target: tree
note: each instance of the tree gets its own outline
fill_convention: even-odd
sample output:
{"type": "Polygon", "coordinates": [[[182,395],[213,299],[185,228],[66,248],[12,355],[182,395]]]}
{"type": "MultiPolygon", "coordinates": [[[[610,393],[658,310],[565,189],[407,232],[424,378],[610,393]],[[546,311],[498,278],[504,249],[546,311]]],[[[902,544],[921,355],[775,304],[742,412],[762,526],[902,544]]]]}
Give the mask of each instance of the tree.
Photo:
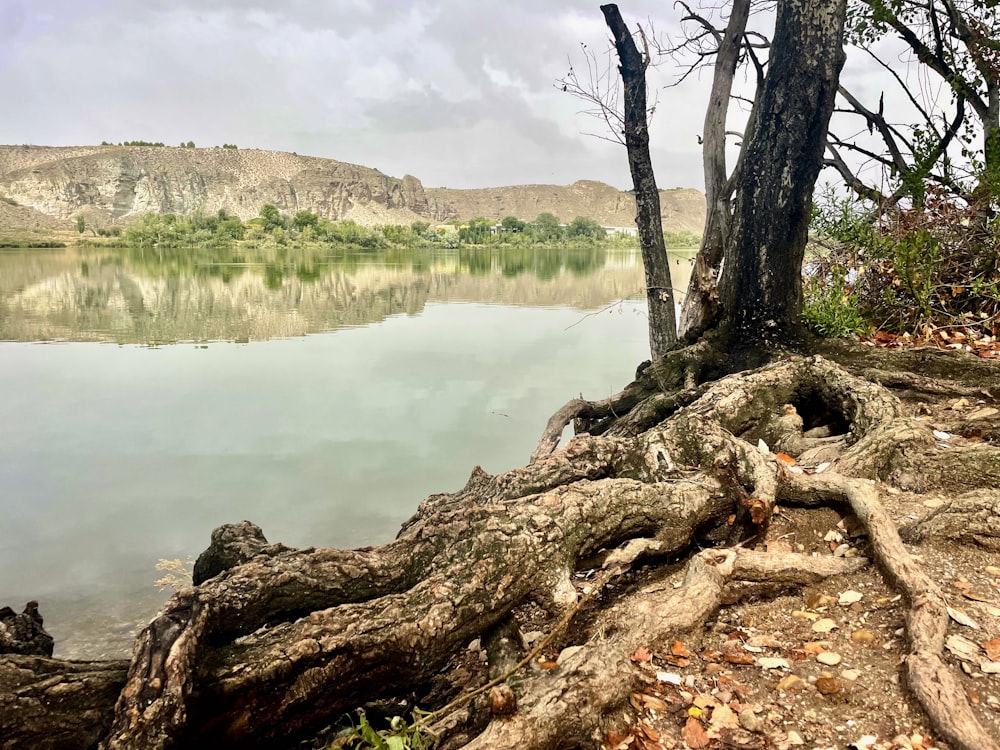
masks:
{"type": "Polygon", "coordinates": [[[544,212],[537,217],[528,227],[531,235],[534,240],[538,242],[546,242],[556,240],[562,237],[563,230],[557,217],[548,212],[544,212]]]}
{"type": "Polygon", "coordinates": [[[261,208],[259,216],[263,221],[263,228],[265,232],[272,233],[275,229],[285,227],[284,219],[276,206],[272,204],[266,204],[261,208]]]}
{"type": "Polygon", "coordinates": [[[492,233],[493,222],[483,217],[472,218],[465,226],[460,228],[459,233],[459,241],[469,244],[482,244],[488,241],[492,233]]]}
{"type": "Polygon", "coordinates": [[[801,297],[801,269],[811,216],[812,192],[823,163],[827,127],[834,107],[840,70],[845,58],[842,44],[847,0],[810,0],[801,3],[779,2],[767,74],[753,108],[740,171],[736,177],[733,217],[724,246],[718,326],[743,343],[772,345],[795,334],[800,329],[801,297]]]}
{"type": "Polygon", "coordinates": [[[575,217],[566,228],[566,235],[570,238],[604,239],[608,236],[606,230],[594,220],[588,217],[575,217]]]}
{"type": "Polygon", "coordinates": [[[513,216],[506,216],[501,221],[501,225],[505,232],[518,233],[523,232],[526,226],[526,223],[513,216]]]}
{"type": "Polygon", "coordinates": [[[876,41],[893,32],[919,62],[924,77],[935,77],[952,95],[950,100],[922,95],[915,85],[893,71],[893,79],[912,106],[911,126],[897,126],[883,113],[883,92],[877,105],[866,106],[850,92],[842,90],[847,110],[862,118],[868,129],[882,140],[885,151],[875,152],[858,138],[831,138],[830,164],[839,171],[849,186],[861,195],[878,201],[880,210],[888,210],[904,196],[922,202],[925,182],[930,181],[965,199],[989,205],[1000,195],[1000,10],[995,3],[979,3],[966,0],[935,0],[917,4],[894,0],[855,0],[851,5],[849,37],[886,70],[892,71],[891,65],[870,50],[876,41]],[[893,187],[887,194],[871,182],[864,183],[840,155],[839,150],[851,151],[882,166],[883,183],[893,187]]]}
{"type": "Polygon", "coordinates": [[[298,231],[302,231],[309,227],[315,228],[318,224],[319,220],[319,216],[316,214],[307,210],[303,210],[298,212],[297,212],[293,220],[293,225],[298,231]]]}

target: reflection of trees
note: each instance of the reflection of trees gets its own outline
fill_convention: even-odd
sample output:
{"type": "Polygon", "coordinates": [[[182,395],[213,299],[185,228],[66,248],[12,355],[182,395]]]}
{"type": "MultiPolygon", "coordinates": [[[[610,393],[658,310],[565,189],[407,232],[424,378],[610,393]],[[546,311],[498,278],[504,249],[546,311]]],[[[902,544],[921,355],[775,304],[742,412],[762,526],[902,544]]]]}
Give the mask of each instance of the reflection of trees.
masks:
{"type": "Polygon", "coordinates": [[[303,252],[286,247],[201,249],[157,248],[90,251],[82,255],[74,249],[44,256],[26,254],[0,255],[0,338],[11,340],[65,339],[149,343],[201,340],[253,340],[291,336],[377,322],[393,314],[418,314],[429,300],[462,300],[521,305],[565,305],[589,310],[642,291],[642,270],[635,252],[618,253],[594,247],[554,248],[526,247],[334,252],[327,246],[303,252]]]}
{"type": "Polygon", "coordinates": [[[459,260],[460,268],[473,275],[485,275],[491,273],[493,269],[493,259],[494,251],[486,247],[463,247],[459,249],[459,260]]]}

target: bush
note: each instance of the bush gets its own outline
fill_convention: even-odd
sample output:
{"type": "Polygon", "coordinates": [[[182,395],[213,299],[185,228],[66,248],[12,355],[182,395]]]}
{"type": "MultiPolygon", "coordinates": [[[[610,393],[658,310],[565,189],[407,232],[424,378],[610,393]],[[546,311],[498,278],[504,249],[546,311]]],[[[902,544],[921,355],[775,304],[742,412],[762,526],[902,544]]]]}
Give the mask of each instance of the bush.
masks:
{"type": "Polygon", "coordinates": [[[824,337],[841,337],[860,334],[870,328],[858,309],[856,295],[849,291],[845,282],[845,271],[839,269],[829,278],[812,276],[805,279],[803,317],[809,329],[824,337]]]}
{"type": "Polygon", "coordinates": [[[928,188],[924,206],[901,209],[876,223],[865,218],[873,213],[869,204],[833,198],[828,194],[818,201],[812,225],[829,251],[815,261],[817,276],[831,282],[840,278],[862,317],[880,330],[921,335],[943,327],[964,327],[979,335],[999,335],[1000,323],[1000,220],[983,206],[967,204],[928,188]]]}

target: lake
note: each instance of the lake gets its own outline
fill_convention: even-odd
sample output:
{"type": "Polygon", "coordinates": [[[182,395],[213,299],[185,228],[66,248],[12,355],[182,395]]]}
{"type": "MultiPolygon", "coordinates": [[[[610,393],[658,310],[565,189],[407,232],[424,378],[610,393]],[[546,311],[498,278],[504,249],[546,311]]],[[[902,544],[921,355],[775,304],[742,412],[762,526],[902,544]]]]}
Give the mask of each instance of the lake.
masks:
{"type": "MultiPolygon", "coordinates": [[[[170,592],[157,589],[159,560],[192,560],[206,547],[213,527],[249,518],[272,540],[295,546],[353,547],[387,542],[427,494],[460,489],[476,464],[493,474],[525,463],[550,414],[571,397],[605,398],[625,386],[648,353],[642,267],[638,251],[597,247],[569,250],[428,250],[297,255],[274,250],[253,257],[201,250],[0,250],[0,604],[19,609],[35,598],[56,641],[56,655],[68,658],[126,657],[136,628],[150,619],[170,592]]],[[[690,251],[672,261],[675,288],[687,286],[690,251]]]]}

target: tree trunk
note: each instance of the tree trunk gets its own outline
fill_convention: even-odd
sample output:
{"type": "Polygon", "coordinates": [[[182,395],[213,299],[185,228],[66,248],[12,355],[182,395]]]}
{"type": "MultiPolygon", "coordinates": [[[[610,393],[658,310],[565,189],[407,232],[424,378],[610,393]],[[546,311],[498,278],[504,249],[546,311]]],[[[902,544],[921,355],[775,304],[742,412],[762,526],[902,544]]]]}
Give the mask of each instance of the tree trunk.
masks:
{"type": "Polygon", "coordinates": [[[645,72],[649,61],[639,51],[620,14],[616,5],[602,5],[601,9],[610,28],[621,64],[619,68],[622,77],[624,90],[625,138],[636,201],[636,221],[645,274],[648,308],[651,355],[654,360],[661,358],[677,343],[677,332],[672,283],[663,234],[659,194],[650,158],[647,116],[647,97],[645,72]]]}
{"type": "Polygon", "coordinates": [[[718,271],[722,259],[731,220],[731,194],[730,179],[726,164],[726,124],[734,76],[742,49],[742,42],[750,8],[750,0],[734,0],[728,24],[717,54],[713,83],[705,118],[703,133],[703,162],[707,211],[701,246],[696,259],[681,312],[680,337],[689,339],[699,335],[713,323],[718,310],[718,271]]]}
{"type": "Polygon", "coordinates": [[[720,326],[744,344],[755,342],[773,343],[788,339],[798,327],[801,307],[801,270],[811,213],[813,187],[822,165],[827,128],[834,105],[840,70],[844,61],[842,41],[846,9],[846,0],[781,0],[777,7],[777,21],[767,75],[751,116],[753,128],[745,142],[743,164],[737,183],[733,219],[725,251],[720,282],[721,314],[720,326]]]}

